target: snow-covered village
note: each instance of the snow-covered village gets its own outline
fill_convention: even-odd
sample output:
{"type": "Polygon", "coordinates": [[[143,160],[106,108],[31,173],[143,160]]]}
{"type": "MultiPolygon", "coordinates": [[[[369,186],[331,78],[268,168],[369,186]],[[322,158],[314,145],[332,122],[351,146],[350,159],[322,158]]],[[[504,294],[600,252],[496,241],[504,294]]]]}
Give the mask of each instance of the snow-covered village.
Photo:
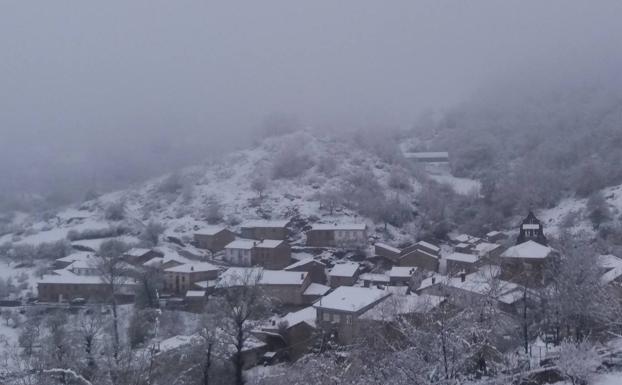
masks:
{"type": "Polygon", "coordinates": [[[622,384],[622,108],[621,3],[612,0],[593,5],[577,1],[558,2],[395,2],[294,3],[270,0],[246,5],[195,1],[133,0],[126,2],[25,2],[0,4],[0,31],[15,40],[1,40],[0,135],[0,385],[372,385],[618,385],[622,384]]]}

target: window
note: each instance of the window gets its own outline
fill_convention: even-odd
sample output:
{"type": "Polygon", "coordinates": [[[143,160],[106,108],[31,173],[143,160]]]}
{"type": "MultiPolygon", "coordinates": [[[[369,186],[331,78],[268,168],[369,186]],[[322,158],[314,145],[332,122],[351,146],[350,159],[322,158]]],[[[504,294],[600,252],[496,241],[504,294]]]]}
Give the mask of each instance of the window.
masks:
{"type": "Polygon", "coordinates": [[[327,322],[330,321],[330,314],[325,312],[323,314],[323,320],[327,322]]]}
{"type": "Polygon", "coordinates": [[[340,323],[341,321],[341,315],[337,314],[334,314],[333,317],[333,322],[340,323]]]}
{"type": "Polygon", "coordinates": [[[346,324],[351,325],[352,323],[352,315],[346,315],[346,324]]]}

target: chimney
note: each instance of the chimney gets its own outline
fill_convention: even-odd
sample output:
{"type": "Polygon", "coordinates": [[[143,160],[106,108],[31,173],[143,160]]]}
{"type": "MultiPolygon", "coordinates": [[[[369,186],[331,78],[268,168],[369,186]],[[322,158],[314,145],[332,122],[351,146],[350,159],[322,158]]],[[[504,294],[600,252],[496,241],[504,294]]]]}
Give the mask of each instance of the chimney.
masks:
{"type": "Polygon", "coordinates": [[[461,282],[465,282],[466,278],[466,273],[465,271],[461,271],[459,274],[461,281],[461,282]]]}

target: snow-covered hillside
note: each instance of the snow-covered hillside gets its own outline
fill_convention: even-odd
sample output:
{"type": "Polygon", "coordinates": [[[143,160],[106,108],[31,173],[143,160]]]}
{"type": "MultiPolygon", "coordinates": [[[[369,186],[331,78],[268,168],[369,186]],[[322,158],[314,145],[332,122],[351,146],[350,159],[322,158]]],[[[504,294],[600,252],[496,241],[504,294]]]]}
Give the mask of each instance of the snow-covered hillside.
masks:
{"type": "MultiPolygon", "coordinates": [[[[411,201],[419,186],[412,177],[409,181],[413,192],[393,191],[387,184],[392,166],[380,160],[376,155],[355,146],[349,141],[320,138],[304,132],[268,139],[255,148],[233,153],[217,162],[188,168],[173,176],[164,176],[126,190],[105,194],[96,199],[67,207],[44,219],[35,219],[31,216],[21,215],[13,219],[16,231],[0,236],[0,244],[7,242],[14,244],[38,244],[66,239],[70,231],[104,231],[112,227],[123,225],[138,232],[148,221],[156,221],[165,226],[167,235],[189,240],[194,230],[206,225],[207,208],[211,202],[217,202],[223,217],[221,222],[235,229],[241,222],[251,219],[276,219],[298,217],[305,219],[339,222],[365,221],[373,231],[375,224],[368,218],[363,218],[353,211],[339,207],[330,216],[328,211],[320,208],[318,193],[339,188],[347,175],[364,169],[372,173],[388,194],[399,194],[405,202],[411,201]],[[278,155],[288,150],[306,156],[311,166],[299,175],[289,178],[275,178],[271,175],[278,155]],[[126,211],[124,221],[106,220],[106,208],[120,201],[124,202],[126,211]],[[259,200],[259,193],[252,188],[252,182],[256,179],[265,179],[266,188],[259,200]]],[[[74,241],[73,244],[96,249],[101,239],[74,241]]],[[[137,241],[133,236],[125,236],[124,240],[131,243],[137,241]]]]}
{"type": "MultiPolygon", "coordinates": [[[[566,198],[559,203],[556,207],[541,211],[538,215],[546,227],[547,233],[558,236],[562,230],[568,231],[573,234],[584,233],[592,236],[596,236],[596,229],[589,217],[588,199],[566,198]]],[[[604,199],[609,210],[609,217],[612,222],[619,222],[619,218],[622,211],[622,185],[618,185],[605,188],[601,192],[604,199]]]]}

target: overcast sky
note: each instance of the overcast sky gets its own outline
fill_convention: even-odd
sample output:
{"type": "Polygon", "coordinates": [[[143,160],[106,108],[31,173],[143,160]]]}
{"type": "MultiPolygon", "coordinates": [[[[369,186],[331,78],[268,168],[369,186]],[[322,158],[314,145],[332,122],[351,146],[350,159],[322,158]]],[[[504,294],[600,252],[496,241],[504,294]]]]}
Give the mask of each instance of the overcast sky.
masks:
{"type": "MultiPolygon", "coordinates": [[[[0,187],[20,185],[39,189],[59,180],[101,180],[101,173],[119,173],[119,178],[133,179],[136,170],[153,173],[149,165],[175,167],[217,151],[245,144],[247,135],[268,113],[293,113],[308,125],[341,128],[385,126],[409,127],[423,110],[444,110],[467,99],[478,90],[509,78],[530,81],[552,74],[570,76],[588,68],[610,68],[622,49],[622,0],[596,1],[388,1],[366,0],[340,1],[238,1],[179,0],[34,1],[2,0],[0,6],[0,172],[4,173],[0,187]],[[119,166],[124,159],[130,166],[119,166]]],[[[602,70],[604,78],[619,71],[602,70]]]]}

